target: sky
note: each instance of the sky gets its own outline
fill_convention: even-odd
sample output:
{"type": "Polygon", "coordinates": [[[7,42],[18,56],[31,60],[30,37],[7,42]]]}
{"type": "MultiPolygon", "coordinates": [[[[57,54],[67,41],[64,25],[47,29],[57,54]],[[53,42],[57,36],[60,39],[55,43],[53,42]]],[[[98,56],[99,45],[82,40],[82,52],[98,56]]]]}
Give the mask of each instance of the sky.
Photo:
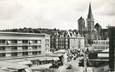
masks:
{"type": "Polygon", "coordinates": [[[115,0],[0,0],[0,29],[4,29],[21,28],[25,28],[23,27],[32,28],[49,28],[54,29],[52,28],[61,29],[78,29],[78,23],[77,21],[81,16],[86,20],[88,12],[88,8],[89,2],[91,2],[92,8],[93,16],[95,20],[95,23],[99,22],[98,23],[104,28],[106,28],[108,25],[115,26],[114,22],[115,20],[115,8],[114,10],[115,4],[115,0]]]}

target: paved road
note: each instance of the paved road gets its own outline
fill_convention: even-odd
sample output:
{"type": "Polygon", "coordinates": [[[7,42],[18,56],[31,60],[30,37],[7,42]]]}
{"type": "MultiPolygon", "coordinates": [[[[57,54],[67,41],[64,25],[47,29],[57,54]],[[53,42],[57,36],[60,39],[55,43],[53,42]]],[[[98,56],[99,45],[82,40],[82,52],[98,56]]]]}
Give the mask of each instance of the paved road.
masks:
{"type": "Polygon", "coordinates": [[[83,68],[78,66],[79,60],[82,58],[78,58],[75,60],[73,60],[64,64],[64,65],[59,67],[57,71],[58,72],[83,72],[83,68]],[[65,69],[67,68],[70,63],[72,65],[72,69],[65,69]]]}
{"type": "Polygon", "coordinates": [[[66,72],[67,65],[62,65],[64,66],[60,66],[57,71],[58,72],[66,72]]]}
{"type": "Polygon", "coordinates": [[[74,61],[71,61],[70,65],[71,63],[72,67],[71,71],[68,72],[83,72],[83,68],[78,66],[79,61],[77,60],[72,60],[74,61]]]}

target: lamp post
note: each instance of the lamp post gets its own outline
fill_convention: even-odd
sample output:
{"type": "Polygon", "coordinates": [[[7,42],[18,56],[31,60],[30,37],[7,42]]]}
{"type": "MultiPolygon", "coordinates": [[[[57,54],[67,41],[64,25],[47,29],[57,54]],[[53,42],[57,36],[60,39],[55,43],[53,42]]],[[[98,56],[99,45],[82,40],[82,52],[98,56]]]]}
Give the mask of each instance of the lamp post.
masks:
{"type": "Polygon", "coordinates": [[[87,56],[84,52],[84,72],[87,72],[87,56]]]}
{"type": "Polygon", "coordinates": [[[88,47],[88,43],[87,39],[88,41],[87,37],[84,38],[85,42],[85,46],[83,52],[84,50],[84,71],[82,72],[87,72],[87,56],[88,50],[87,50],[89,46],[88,47]]]}
{"type": "Polygon", "coordinates": [[[87,72],[87,65],[88,55],[87,57],[88,53],[88,49],[85,48],[84,51],[84,72],[87,72]]]}

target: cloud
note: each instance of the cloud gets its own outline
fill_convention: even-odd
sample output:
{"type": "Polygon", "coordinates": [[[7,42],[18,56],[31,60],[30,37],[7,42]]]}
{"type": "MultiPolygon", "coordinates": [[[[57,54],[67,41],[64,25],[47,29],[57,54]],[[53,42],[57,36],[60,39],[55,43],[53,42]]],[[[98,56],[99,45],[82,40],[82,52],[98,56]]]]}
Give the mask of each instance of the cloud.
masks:
{"type": "MultiPolygon", "coordinates": [[[[86,20],[86,18],[88,11],[88,5],[90,1],[91,0],[0,0],[0,27],[1,29],[12,28],[28,27],[37,28],[41,27],[50,28],[70,29],[77,29],[77,19],[81,16],[83,16],[86,20]]],[[[113,8],[115,5],[115,1],[113,0],[92,0],[92,8],[94,17],[96,22],[98,22],[105,27],[108,24],[114,25],[113,22],[115,15],[115,10],[113,8]]]]}
{"type": "Polygon", "coordinates": [[[113,0],[109,0],[111,1],[108,1],[103,4],[96,10],[98,14],[99,13],[101,15],[106,15],[111,16],[115,15],[115,8],[114,10],[115,5],[115,1],[113,0]]]}

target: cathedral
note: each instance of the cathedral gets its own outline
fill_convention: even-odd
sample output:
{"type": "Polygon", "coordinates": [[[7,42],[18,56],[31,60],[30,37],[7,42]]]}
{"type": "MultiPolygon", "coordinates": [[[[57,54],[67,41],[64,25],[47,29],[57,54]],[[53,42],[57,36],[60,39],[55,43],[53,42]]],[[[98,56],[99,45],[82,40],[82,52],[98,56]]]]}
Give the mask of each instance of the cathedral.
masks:
{"type": "Polygon", "coordinates": [[[91,4],[90,2],[89,7],[87,18],[86,20],[82,17],[81,16],[78,20],[78,32],[87,39],[88,43],[91,44],[92,40],[101,39],[102,38],[101,33],[102,28],[100,24],[98,23],[95,24],[95,22],[92,11],[91,4]],[[85,25],[85,23],[86,23],[86,24],[85,25]]]}

